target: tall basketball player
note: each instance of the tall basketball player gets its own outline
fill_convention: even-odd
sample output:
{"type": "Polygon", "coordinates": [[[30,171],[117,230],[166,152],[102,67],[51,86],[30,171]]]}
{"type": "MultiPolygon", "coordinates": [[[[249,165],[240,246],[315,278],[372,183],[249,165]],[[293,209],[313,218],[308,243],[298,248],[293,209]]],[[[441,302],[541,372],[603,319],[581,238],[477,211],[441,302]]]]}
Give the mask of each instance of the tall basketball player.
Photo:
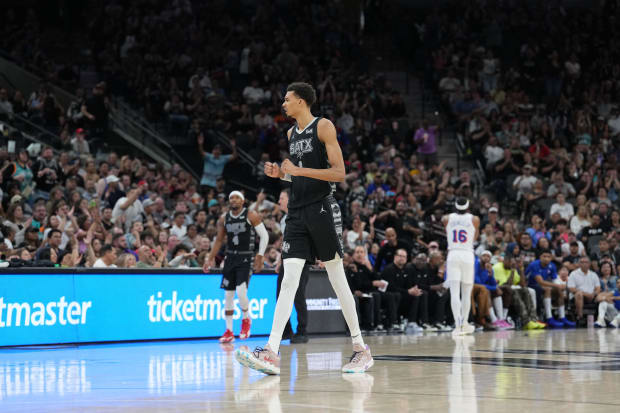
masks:
{"type": "Polygon", "coordinates": [[[469,201],[464,198],[458,198],[455,205],[457,212],[445,216],[441,219],[445,227],[448,245],[447,266],[447,280],[451,297],[451,306],[455,322],[454,336],[472,334],[476,328],[469,323],[468,319],[471,306],[471,293],[474,281],[474,265],[475,261],[474,250],[474,243],[478,236],[480,221],[478,217],[468,213],[469,201]]]}
{"type": "Polygon", "coordinates": [[[218,219],[216,240],[203,268],[206,273],[215,265],[215,256],[219,251],[225,236],[227,240],[227,247],[222,279],[220,288],[225,289],[225,315],[226,329],[219,341],[223,343],[229,343],[235,340],[233,330],[234,298],[236,291],[242,313],[242,326],[239,338],[246,339],[250,337],[251,322],[248,311],[249,300],[247,294],[250,276],[252,272],[252,257],[254,253],[255,241],[254,237],[255,231],[259,236],[259,249],[253,263],[254,271],[258,273],[263,267],[264,254],[268,243],[268,233],[258,214],[243,207],[244,203],[244,195],[238,191],[232,191],[229,196],[229,211],[218,219]]]}
{"type": "Polygon", "coordinates": [[[334,182],[344,181],[345,171],[343,156],[337,140],[336,129],[330,120],[312,116],[311,107],[316,100],[316,93],[313,87],[306,83],[293,83],[288,86],[283,105],[285,113],[297,122],[288,132],[290,159],[285,159],[280,167],[274,163],[266,163],[264,170],[267,176],[291,181],[291,194],[282,250],[283,254],[284,276],[276,306],[272,328],[268,343],[264,348],[257,348],[252,352],[245,346],[236,351],[236,358],[241,364],[267,374],[280,374],[279,348],[284,328],[291,313],[294,299],[305,261],[313,262],[317,258],[324,262],[329,279],[336,293],[352,337],[353,353],[349,362],[341,370],[346,373],[364,372],[374,364],[370,349],[364,344],[359,325],[354,300],[345,275],[343,263],[342,218],[340,209],[332,195],[334,182]]]}

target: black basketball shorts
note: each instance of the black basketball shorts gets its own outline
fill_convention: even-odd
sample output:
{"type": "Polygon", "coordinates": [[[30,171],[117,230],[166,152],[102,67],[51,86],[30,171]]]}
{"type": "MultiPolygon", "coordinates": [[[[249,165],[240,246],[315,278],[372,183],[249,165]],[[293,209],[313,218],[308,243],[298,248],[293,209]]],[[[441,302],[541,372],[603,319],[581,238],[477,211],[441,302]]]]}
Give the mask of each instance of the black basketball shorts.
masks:
{"type": "Polygon", "coordinates": [[[236,290],[236,287],[244,283],[244,281],[249,288],[249,280],[252,273],[252,257],[249,253],[244,255],[228,255],[225,260],[222,279],[220,288],[225,290],[232,291],[236,290]]]}
{"type": "Polygon", "coordinates": [[[282,258],[303,258],[313,264],[316,258],[324,262],[332,260],[337,256],[343,258],[343,237],[342,216],[340,208],[333,196],[328,196],[323,200],[300,208],[290,209],[287,217],[282,250],[282,258]]]}

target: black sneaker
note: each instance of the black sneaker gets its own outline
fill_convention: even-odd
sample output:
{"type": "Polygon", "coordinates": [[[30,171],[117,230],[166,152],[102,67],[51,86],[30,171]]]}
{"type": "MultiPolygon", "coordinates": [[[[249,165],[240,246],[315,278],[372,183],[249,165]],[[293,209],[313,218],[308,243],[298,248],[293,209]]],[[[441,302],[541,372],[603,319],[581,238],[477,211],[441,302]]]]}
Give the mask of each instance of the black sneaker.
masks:
{"type": "Polygon", "coordinates": [[[291,341],[292,344],[305,343],[307,343],[309,340],[308,336],[304,334],[301,334],[297,333],[299,334],[294,334],[290,341],[291,341]]]}

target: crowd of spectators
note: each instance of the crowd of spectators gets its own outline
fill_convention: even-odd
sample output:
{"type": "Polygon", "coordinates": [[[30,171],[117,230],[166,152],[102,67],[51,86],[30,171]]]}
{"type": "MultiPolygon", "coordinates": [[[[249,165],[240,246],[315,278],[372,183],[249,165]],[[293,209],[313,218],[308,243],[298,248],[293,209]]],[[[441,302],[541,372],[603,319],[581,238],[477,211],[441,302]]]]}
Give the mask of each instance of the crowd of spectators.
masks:
{"type": "MultiPolygon", "coordinates": [[[[478,324],[501,328],[511,325],[508,314],[524,325],[548,319],[547,299],[566,282],[579,318],[583,315],[583,303],[612,303],[620,261],[620,182],[617,177],[617,151],[620,132],[619,91],[612,19],[618,11],[607,6],[587,14],[548,3],[530,11],[522,5],[497,8],[470,1],[459,15],[440,8],[430,13],[418,28],[422,46],[429,54],[426,67],[449,115],[463,137],[473,160],[479,160],[487,173],[486,192],[475,200],[470,171],[456,171],[437,157],[437,139],[443,128],[424,120],[411,130],[403,119],[408,114],[402,97],[381,74],[368,74],[358,26],[349,20],[341,3],[299,5],[275,9],[271,2],[259,3],[248,26],[237,23],[247,17],[195,1],[159,2],[105,3],[90,24],[93,59],[104,83],[96,86],[107,93],[124,96],[155,122],[165,121],[177,132],[185,134],[206,161],[200,183],[177,166],[169,170],[130,155],[107,154],[103,159],[94,159],[75,131],[75,145],[62,150],[58,157],[47,147],[37,153],[20,148],[14,156],[2,151],[3,253],[15,265],[179,267],[201,267],[215,235],[215,220],[226,208],[229,185],[221,175],[225,163],[236,158],[236,147],[248,148],[258,162],[281,161],[286,155],[286,129],[292,125],[279,109],[287,82],[305,79],[316,86],[319,98],[314,113],[334,120],[348,173],[335,194],[343,209],[347,273],[367,330],[381,327],[396,328],[401,315],[413,322],[412,329],[443,329],[450,321],[449,298],[443,285],[446,239],[441,217],[452,210],[457,196],[467,197],[481,219],[474,310],[478,324]],[[232,155],[226,155],[203,131],[215,127],[231,137],[232,155]],[[588,276],[590,265],[602,285],[584,284],[571,274],[588,276]],[[539,285],[536,276],[559,280],[539,285]],[[506,286],[522,286],[524,294],[506,286]],[[322,24],[308,24],[305,15],[322,24]],[[555,269],[543,276],[539,268],[555,269]]],[[[262,190],[248,206],[260,213],[271,236],[266,268],[277,268],[282,236],[279,225],[283,211],[262,190]]],[[[79,113],[88,120],[89,108],[79,104],[79,113]]],[[[616,320],[610,305],[608,320],[616,320]]]]}
{"type": "Polygon", "coordinates": [[[501,261],[508,248],[517,246],[524,274],[528,273],[528,265],[548,252],[554,270],[566,284],[568,274],[593,275],[600,277],[600,286],[596,283],[569,282],[570,297],[576,297],[577,320],[582,318],[583,294],[587,303],[603,302],[614,289],[620,262],[620,182],[618,178],[618,151],[620,147],[620,84],[617,80],[619,52],[612,46],[620,39],[614,24],[619,12],[617,1],[607,1],[587,8],[567,7],[554,1],[541,3],[488,4],[481,2],[471,2],[457,15],[446,10],[433,13],[425,20],[429,62],[426,73],[440,95],[444,111],[449,114],[472,160],[484,170],[486,195],[480,199],[478,211],[484,221],[477,253],[492,252],[491,264],[501,261]],[[611,272],[611,280],[602,270],[611,272]]]}

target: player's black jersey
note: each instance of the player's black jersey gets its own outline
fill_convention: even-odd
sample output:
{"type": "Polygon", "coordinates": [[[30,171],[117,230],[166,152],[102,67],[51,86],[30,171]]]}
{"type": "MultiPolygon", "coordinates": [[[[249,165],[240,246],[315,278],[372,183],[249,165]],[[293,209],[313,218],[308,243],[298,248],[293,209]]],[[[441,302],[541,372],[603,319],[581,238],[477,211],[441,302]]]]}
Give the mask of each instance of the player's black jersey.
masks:
{"type": "MultiPolygon", "coordinates": [[[[321,118],[316,118],[308,124],[304,130],[299,131],[296,124],[294,127],[289,140],[289,151],[292,161],[296,166],[315,169],[329,169],[329,164],[325,144],[318,139],[318,124],[321,118]]],[[[331,194],[334,189],[334,184],[320,180],[306,177],[296,176],[291,176],[292,181],[291,194],[289,202],[289,208],[299,208],[322,200],[331,194]]]]}
{"type": "Polygon", "coordinates": [[[255,246],[255,232],[253,227],[248,220],[248,211],[245,207],[238,216],[235,218],[230,210],[226,215],[225,222],[225,227],[227,235],[227,253],[252,253],[255,246]]]}

